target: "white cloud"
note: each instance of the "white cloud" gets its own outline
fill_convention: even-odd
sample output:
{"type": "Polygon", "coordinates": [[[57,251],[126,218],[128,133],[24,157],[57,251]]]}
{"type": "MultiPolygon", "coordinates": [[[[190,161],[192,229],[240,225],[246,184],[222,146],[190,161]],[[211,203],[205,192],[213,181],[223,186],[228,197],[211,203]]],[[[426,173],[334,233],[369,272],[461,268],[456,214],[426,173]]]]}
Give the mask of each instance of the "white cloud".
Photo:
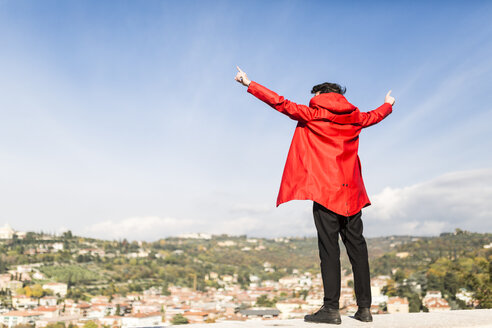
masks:
{"type": "Polygon", "coordinates": [[[167,217],[163,218],[155,216],[146,216],[144,217],[133,217],[124,219],[120,221],[107,220],[93,224],[87,227],[84,232],[90,236],[106,239],[119,239],[126,238],[130,240],[154,240],[164,236],[168,236],[177,235],[183,232],[192,232],[195,223],[191,220],[183,220],[167,217]]]}
{"type": "Polygon", "coordinates": [[[454,172],[443,175],[429,181],[402,188],[386,188],[380,193],[372,197],[372,205],[364,211],[365,232],[367,236],[376,236],[396,234],[401,235],[407,234],[416,235],[435,235],[445,231],[454,231],[455,227],[473,231],[488,232],[492,231],[492,169],[454,172]]]}
{"type": "Polygon", "coordinates": [[[180,234],[196,232],[214,234],[245,235],[259,237],[298,236],[313,235],[315,230],[311,212],[311,202],[294,202],[276,209],[273,204],[269,206],[262,204],[231,204],[228,211],[217,207],[217,217],[210,219],[198,218],[186,219],[152,216],[132,217],[120,220],[106,220],[89,225],[81,232],[85,235],[105,239],[114,239],[143,240],[152,241],[170,236],[176,236],[180,234]]]}
{"type": "MultiPolygon", "coordinates": [[[[387,187],[380,193],[371,197],[373,205],[363,210],[364,236],[371,237],[389,235],[436,235],[446,231],[450,232],[457,228],[473,231],[488,232],[492,230],[492,169],[454,172],[443,175],[428,181],[401,188],[387,187]]],[[[252,202],[214,204],[216,216],[212,218],[195,217],[185,219],[170,217],[147,216],[126,218],[121,220],[107,220],[90,225],[84,230],[85,234],[95,237],[107,239],[152,240],[186,233],[197,232],[213,234],[245,235],[260,237],[295,236],[316,236],[312,215],[312,201],[296,201],[285,204],[277,208],[272,204],[252,202]]]]}

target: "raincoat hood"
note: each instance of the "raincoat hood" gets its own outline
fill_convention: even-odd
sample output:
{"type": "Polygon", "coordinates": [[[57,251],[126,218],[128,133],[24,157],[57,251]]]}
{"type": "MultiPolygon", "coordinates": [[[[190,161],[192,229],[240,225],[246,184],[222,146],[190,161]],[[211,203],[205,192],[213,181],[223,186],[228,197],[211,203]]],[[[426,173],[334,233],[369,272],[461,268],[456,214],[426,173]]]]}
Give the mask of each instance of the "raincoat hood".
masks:
{"type": "Polygon", "coordinates": [[[338,93],[323,93],[311,98],[309,105],[309,107],[316,109],[318,113],[317,114],[318,119],[325,119],[338,124],[358,124],[360,121],[359,109],[348,101],[344,96],[338,93]]]}
{"type": "Polygon", "coordinates": [[[334,114],[349,114],[358,108],[357,107],[348,102],[346,98],[342,95],[338,93],[323,93],[313,97],[310,101],[309,107],[317,109],[322,109],[327,110],[334,114]]]}

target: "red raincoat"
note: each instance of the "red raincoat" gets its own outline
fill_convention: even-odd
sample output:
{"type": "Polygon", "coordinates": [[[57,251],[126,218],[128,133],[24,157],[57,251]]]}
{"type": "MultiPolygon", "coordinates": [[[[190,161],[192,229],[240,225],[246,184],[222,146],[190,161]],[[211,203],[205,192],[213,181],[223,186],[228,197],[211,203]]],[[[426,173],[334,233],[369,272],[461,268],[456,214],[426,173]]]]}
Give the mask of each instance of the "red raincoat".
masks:
{"type": "Polygon", "coordinates": [[[370,112],[360,112],[358,108],[348,102],[343,95],[336,93],[325,93],[312,97],[309,106],[297,104],[290,101],[252,80],[247,91],[280,112],[285,114],[298,122],[289,151],[283,174],[276,206],[291,200],[313,200],[334,212],[346,216],[350,216],[359,212],[362,208],[371,205],[362,178],[360,161],[358,155],[359,136],[361,129],[370,126],[379,122],[392,112],[392,105],[387,103],[370,112]]]}

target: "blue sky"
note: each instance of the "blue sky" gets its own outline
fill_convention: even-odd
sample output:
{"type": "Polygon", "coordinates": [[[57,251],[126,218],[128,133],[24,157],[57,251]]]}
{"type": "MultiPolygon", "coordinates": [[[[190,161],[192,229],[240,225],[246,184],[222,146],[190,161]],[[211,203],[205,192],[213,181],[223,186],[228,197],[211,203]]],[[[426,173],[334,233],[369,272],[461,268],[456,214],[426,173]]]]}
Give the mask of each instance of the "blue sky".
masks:
{"type": "Polygon", "coordinates": [[[492,5],[488,2],[395,2],[256,1],[240,2],[224,1],[0,1],[0,223],[7,222],[18,230],[59,232],[70,228],[74,233],[103,238],[154,239],[189,232],[244,234],[263,237],[315,235],[310,201],[295,201],[275,208],[276,197],[295,122],[258,101],[233,79],[238,64],[250,78],[296,102],[309,103],[311,86],[328,80],[347,86],[346,98],[365,112],[380,106],[389,88],[397,100],[393,113],[381,123],[362,132],[360,150],[364,180],[373,205],[362,212],[367,237],[394,234],[430,235],[459,228],[475,231],[492,231],[492,144],[490,140],[492,67],[492,5]]]}

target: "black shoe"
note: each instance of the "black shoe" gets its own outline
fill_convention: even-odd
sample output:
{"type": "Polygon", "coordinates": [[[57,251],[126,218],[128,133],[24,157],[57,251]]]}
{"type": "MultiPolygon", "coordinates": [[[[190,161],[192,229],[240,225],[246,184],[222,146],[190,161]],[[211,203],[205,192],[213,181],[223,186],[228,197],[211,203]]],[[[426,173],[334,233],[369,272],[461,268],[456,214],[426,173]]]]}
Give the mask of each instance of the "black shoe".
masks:
{"type": "Polygon", "coordinates": [[[373,320],[372,315],[370,311],[370,308],[364,307],[359,307],[357,312],[355,313],[354,318],[360,321],[365,322],[372,322],[373,320]]]}
{"type": "Polygon", "coordinates": [[[304,317],[304,321],[309,322],[326,323],[337,324],[341,324],[341,319],[340,314],[338,309],[336,309],[328,308],[323,305],[317,312],[313,314],[307,315],[304,317]]]}

